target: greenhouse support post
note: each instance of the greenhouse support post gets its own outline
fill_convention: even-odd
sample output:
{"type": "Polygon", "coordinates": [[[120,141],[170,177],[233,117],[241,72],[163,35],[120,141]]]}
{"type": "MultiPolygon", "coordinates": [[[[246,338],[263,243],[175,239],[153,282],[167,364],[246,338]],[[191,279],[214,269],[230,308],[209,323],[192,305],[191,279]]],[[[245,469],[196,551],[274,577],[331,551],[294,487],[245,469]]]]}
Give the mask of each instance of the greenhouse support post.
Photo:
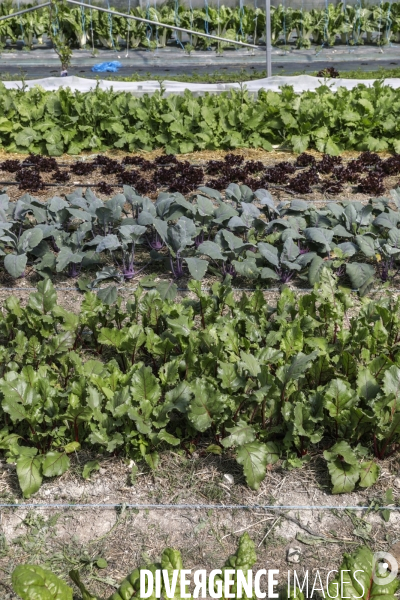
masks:
{"type": "Polygon", "coordinates": [[[272,48],[271,47],[271,25],[270,4],[270,0],[266,0],[266,69],[268,78],[272,76],[272,67],[271,52],[272,48]]]}

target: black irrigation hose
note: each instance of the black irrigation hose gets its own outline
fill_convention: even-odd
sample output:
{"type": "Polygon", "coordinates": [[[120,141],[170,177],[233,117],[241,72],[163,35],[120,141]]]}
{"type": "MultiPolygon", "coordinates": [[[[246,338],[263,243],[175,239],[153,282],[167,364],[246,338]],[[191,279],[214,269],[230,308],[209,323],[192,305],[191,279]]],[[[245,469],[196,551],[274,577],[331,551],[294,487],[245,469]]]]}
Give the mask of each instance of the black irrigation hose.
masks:
{"type": "MultiPolygon", "coordinates": [[[[263,293],[276,293],[281,291],[282,288],[276,287],[274,288],[232,288],[232,292],[251,292],[260,291],[263,293]]],[[[37,291],[37,287],[4,287],[0,285],[0,291],[37,291]]],[[[313,288],[290,288],[291,291],[295,293],[310,293],[314,291],[313,288]]],[[[83,291],[76,287],[53,287],[57,291],[83,291]]],[[[117,287],[118,292],[119,290],[135,291],[138,286],[130,288],[126,285],[117,287]]],[[[382,291],[397,293],[400,293],[400,288],[388,288],[382,291]]],[[[188,288],[179,288],[175,291],[182,293],[193,292],[188,288]]],[[[201,291],[210,291],[212,287],[202,287],[201,291]]],[[[90,291],[95,291],[105,288],[96,288],[91,289],[90,291]]],[[[357,293],[359,289],[351,289],[351,292],[357,293]]]]}
{"type": "MultiPolygon", "coordinates": [[[[292,191],[292,190],[270,184],[270,187],[278,190],[284,192],[297,196],[296,200],[297,199],[301,199],[307,202],[317,203],[322,202],[330,201],[334,201],[338,202],[338,200],[332,200],[328,198],[314,199],[304,198],[292,191]]],[[[102,184],[100,183],[93,184],[89,183],[71,183],[67,182],[63,183],[44,183],[40,184],[46,187],[83,187],[81,186],[90,187],[98,187],[102,184]]],[[[0,181],[0,185],[20,185],[20,182],[12,181],[0,181]]],[[[124,184],[107,183],[108,187],[117,188],[122,187],[124,184]]],[[[40,190],[29,190],[35,192],[39,192],[40,190]]],[[[161,186],[158,191],[163,191],[161,186]]],[[[28,188],[22,188],[28,191],[28,188]]]]}
{"type": "MultiPolygon", "coordinates": [[[[232,292],[255,292],[257,291],[274,293],[279,292],[280,288],[267,288],[263,289],[253,288],[232,288],[232,292]]],[[[4,291],[7,292],[30,292],[32,291],[37,292],[37,288],[31,287],[6,287],[0,286],[0,292],[4,291]]],[[[64,292],[73,290],[77,292],[82,291],[75,287],[53,287],[58,292],[64,292]]],[[[301,292],[308,293],[313,291],[313,288],[302,288],[292,289],[293,292],[301,292]]],[[[117,290],[130,290],[134,291],[139,287],[137,286],[130,288],[128,286],[124,285],[118,287],[117,290]]],[[[188,288],[178,288],[176,291],[180,293],[191,292],[188,288]]],[[[211,287],[203,287],[200,289],[204,292],[211,290],[211,287]]],[[[91,289],[90,291],[100,290],[105,288],[96,288],[91,289]]],[[[355,292],[358,290],[353,290],[351,291],[355,292]]]]}

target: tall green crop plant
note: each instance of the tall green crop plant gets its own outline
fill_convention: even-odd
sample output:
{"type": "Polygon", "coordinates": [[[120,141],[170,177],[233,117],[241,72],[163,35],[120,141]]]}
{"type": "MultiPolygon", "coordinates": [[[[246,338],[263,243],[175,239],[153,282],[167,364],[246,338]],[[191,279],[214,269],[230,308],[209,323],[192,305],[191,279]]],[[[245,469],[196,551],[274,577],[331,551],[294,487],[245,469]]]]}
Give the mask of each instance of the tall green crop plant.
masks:
{"type": "Polygon", "coordinates": [[[60,25],[69,43],[78,46],[78,48],[84,48],[88,41],[90,34],[90,12],[86,10],[82,13],[78,7],[65,7],[66,9],[59,16],[60,25]]]}
{"type": "Polygon", "coordinates": [[[313,38],[313,42],[318,45],[322,45],[324,41],[325,37],[325,30],[327,23],[327,15],[325,9],[311,9],[310,14],[312,21],[312,28],[313,32],[312,36],[313,38]]]}
{"type": "Polygon", "coordinates": [[[59,19],[58,15],[62,14],[62,12],[66,10],[66,5],[65,0],[51,0],[49,10],[49,18],[50,38],[52,42],[54,50],[60,59],[62,71],[67,71],[72,59],[72,51],[64,33],[60,30],[59,23],[59,19]]]}
{"type": "Polygon", "coordinates": [[[388,1],[378,7],[374,7],[372,13],[372,17],[374,22],[374,26],[377,33],[376,43],[381,46],[389,43],[391,38],[392,32],[392,28],[391,7],[388,1]]]}
{"type": "Polygon", "coordinates": [[[400,3],[392,3],[390,7],[390,15],[392,31],[395,42],[400,42],[400,3]]]}
{"type": "MultiPolygon", "coordinates": [[[[44,10],[36,10],[22,15],[18,18],[20,29],[19,36],[23,39],[25,46],[32,48],[33,42],[33,38],[36,37],[40,43],[42,36],[49,31],[48,11],[44,10]]],[[[34,6],[32,3],[25,6],[30,7],[34,6]]]]}
{"type": "MultiPolygon", "coordinates": [[[[265,37],[266,25],[265,11],[264,11],[258,7],[254,9],[253,16],[253,31],[254,29],[253,38],[253,42],[256,46],[258,44],[261,38],[265,37]]],[[[272,39],[272,27],[273,15],[275,11],[275,7],[271,7],[271,37],[272,39]]],[[[272,44],[274,42],[271,38],[272,44]]]]}
{"type": "Polygon", "coordinates": [[[311,37],[313,29],[313,20],[311,14],[301,9],[298,9],[293,11],[293,21],[295,26],[297,38],[296,43],[297,48],[309,48],[311,45],[311,37]]]}
{"type": "MultiPolygon", "coordinates": [[[[174,12],[171,7],[167,6],[161,6],[159,10],[159,17],[155,20],[159,20],[163,23],[172,25],[176,25],[176,20],[174,12]]],[[[158,47],[165,47],[170,39],[172,38],[173,32],[171,29],[160,27],[158,30],[158,47]]],[[[188,11],[180,9],[179,14],[179,22],[181,27],[190,29],[190,15],[188,11]]],[[[152,32],[154,37],[156,32],[152,32]]]]}
{"type": "MultiPolygon", "coordinates": [[[[17,17],[4,20],[0,21],[0,45],[4,46],[6,42],[9,37],[13,42],[17,38],[20,32],[20,26],[17,30],[18,21],[17,17]]],[[[12,0],[6,0],[0,4],[0,16],[7,16],[15,12],[15,8],[12,0]]]]}
{"type": "Polygon", "coordinates": [[[343,9],[343,2],[339,2],[335,7],[331,3],[325,12],[326,14],[325,41],[329,46],[334,46],[338,35],[341,35],[343,29],[343,25],[345,20],[343,9]]]}

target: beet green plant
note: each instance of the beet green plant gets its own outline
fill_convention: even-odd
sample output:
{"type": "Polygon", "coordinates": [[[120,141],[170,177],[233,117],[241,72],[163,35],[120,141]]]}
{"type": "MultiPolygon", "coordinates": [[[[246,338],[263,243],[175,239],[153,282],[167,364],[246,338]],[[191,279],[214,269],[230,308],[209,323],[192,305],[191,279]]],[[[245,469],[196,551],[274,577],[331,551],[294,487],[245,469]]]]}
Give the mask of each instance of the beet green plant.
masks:
{"type": "Polygon", "coordinates": [[[156,468],[160,453],[173,446],[178,453],[197,446],[235,455],[249,486],[257,490],[265,476],[267,465],[282,460],[284,468],[300,466],[316,452],[325,458],[335,493],[351,491],[355,486],[370,487],[380,475],[380,461],[396,452],[400,443],[400,414],[397,400],[400,383],[399,355],[400,323],[400,301],[388,295],[379,301],[365,299],[356,317],[351,315],[354,300],[349,290],[337,287],[337,278],[325,267],[313,292],[297,296],[284,285],[275,307],[269,306],[261,290],[235,299],[228,278],[224,284],[214,283],[211,290],[204,291],[199,280],[188,283],[192,296],[175,303],[176,286],[167,282],[161,286],[147,279],[125,305],[112,287],[95,294],[87,291],[78,315],[57,306],[55,289],[47,278],[41,282],[25,307],[14,296],[7,299],[0,317],[0,451],[8,462],[15,463],[21,490],[27,499],[36,492],[45,478],[62,474],[69,468],[72,452],[82,448],[96,449],[99,453],[117,453],[135,460],[144,459],[151,468],[156,468]]]}

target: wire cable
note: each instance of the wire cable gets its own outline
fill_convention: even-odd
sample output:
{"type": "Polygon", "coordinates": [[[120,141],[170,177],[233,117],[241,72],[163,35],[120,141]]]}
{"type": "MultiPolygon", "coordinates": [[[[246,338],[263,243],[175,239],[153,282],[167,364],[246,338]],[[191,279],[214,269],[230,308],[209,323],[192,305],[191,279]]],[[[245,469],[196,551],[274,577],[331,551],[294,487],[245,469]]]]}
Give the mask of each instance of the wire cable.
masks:
{"type": "Polygon", "coordinates": [[[349,510],[375,510],[373,511],[383,510],[400,511],[400,506],[391,506],[393,505],[379,507],[363,506],[304,505],[262,505],[254,504],[250,505],[242,504],[220,504],[153,504],[123,503],[53,503],[0,503],[0,508],[61,508],[103,508],[107,509],[124,508],[142,510],[154,509],[169,510],[267,510],[271,511],[290,510],[336,510],[340,511],[349,510]]]}

